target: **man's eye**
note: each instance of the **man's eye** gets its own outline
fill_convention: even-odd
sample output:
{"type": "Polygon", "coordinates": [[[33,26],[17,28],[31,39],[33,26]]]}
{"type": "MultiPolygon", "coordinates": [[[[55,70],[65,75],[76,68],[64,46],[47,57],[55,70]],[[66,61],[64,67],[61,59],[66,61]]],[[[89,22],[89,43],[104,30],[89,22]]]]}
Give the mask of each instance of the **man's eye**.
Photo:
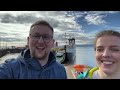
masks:
{"type": "Polygon", "coordinates": [[[49,36],[43,36],[43,38],[49,38],[49,36]]]}
{"type": "Polygon", "coordinates": [[[40,37],[36,35],[35,35],[32,37],[40,37]]]}

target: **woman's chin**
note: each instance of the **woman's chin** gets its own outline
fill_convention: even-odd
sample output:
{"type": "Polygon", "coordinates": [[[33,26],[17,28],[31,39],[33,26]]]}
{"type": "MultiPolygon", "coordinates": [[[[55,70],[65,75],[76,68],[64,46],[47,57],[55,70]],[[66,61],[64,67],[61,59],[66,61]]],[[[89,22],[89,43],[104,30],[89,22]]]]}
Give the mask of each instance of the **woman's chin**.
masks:
{"type": "Polygon", "coordinates": [[[114,73],[114,71],[110,69],[103,69],[103,72],[109,75],[110,74],[114,73]]]}

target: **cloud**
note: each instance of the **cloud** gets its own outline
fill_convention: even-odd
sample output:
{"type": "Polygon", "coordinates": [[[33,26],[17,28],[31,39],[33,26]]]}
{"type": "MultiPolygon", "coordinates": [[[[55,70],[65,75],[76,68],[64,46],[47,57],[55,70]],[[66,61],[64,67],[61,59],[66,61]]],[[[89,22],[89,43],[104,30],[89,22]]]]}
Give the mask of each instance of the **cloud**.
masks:
{"type": "Polygon", "coordinates": [[[118,11],[91,11],[87,12],[83,12],[86,14],[84,18],[87,23],[88,21],[88,25],[92,25],[90,24],[97,25],[104,25],[108,23],[104,20],[105,16],[106,18],[108,14],[110,15],[111,14],[115,14],[120,12],[118,11]]]}
{"type": "Polygon", "coordinates": [[[91,14],[88,15],[87,16],[86,14],[85,19],[88,23],[88,24],[92,24],[97,25],[106,24],[106,21],[102,18],[106,17],[103,15],[91,14]]]}
{"type": "MultiPolygon", "coordinates": [[[[69,15],[64,11],[36,11],[30,12],[26,11],[22,12],[16,11],[17,12],[11,11],[12,12],[7,11],[9,12],[5,11],[7,12],[0,12],[0,20],[1,24],[0,28],[2,33],[7,33],[4,35],[6,39],[3,39],[8,41],[12,39],[13,41],[18,40],[22,40],[22,39],[24,40],[27,36],[28,30],[29,32],[30,25],[34,22],[38,20],[42,20],[41,19],[48,21],[53,27],[55,32],[55,37],[57,40],[61,40],[61,36],[65,33],[68,32],[70,33],[74,31],[74,30],[79,32],[81,30],[81,26],[77,23],[76,24],[75,18],[76,20],[76,16],[71,14],[71,16],[69,13],[69,15]],[[8,37],[11,37],[9,40],[8,37]]],[[[77,16],[79,16],[78,14],[77,16]]]]}
{"type": "Polygon", "coordinates": [[[1,39],[0,40],[6,42],[15,42],[18,41],[16,42],[20,41],[24,41],[21,39],[9,37],[1,37],[1,39]]]}
{"type": "Polygon", "coordinates": [[[8,35],[6,34],[8,33],[0,32],[0,33],[0,37],[8,35]]]}
{"type": "Polygon", "coordinates": [[[12,15],[7,13],[7,14],[2,15],[0,21],[1,19],[1,23],[21,23],[19,24],[29,23],[36,22],[34,21],[38,20],[38,18],[31,14],[26,14],[15,16],[12,15]]]}
{"type": "Polygon", "coordinates": [[[28,35],[29,29],[31,24],[36,21],[42,19],[48,21],[53,27],[55,32],[54,37],[56,40],[61,42],[65,39],[64,34],[67,33],[71,34],[71,36],[75,37],[80,44],[82,43],[80,42],[85,42],[89,43],[92,42],[93,38],[95,33],[93,33],[98,31],[92,31],[92,28],[91,31],[88,33],[91,33],[91,35],[87,34],[85,29],[83,29],[83,22],[81,21],[87,22],[88,26],[88,27],[92,25],[96,26],[100,26],[104,25],[104,28],[107,23],[109,23],[104,19],[108,16],[107,15],[119,13],[119,11],[1,11],[0,14],[0,33],[1,37],[4,37],[4,40],[11,41],[9,40],[18,41],[16,40],[21,41],[23,40],[25,42],[28,35]]]}
{"type": "MultiPolygon", "coordinates": [[[[15,14],[9,13],[7,12],[3,14],[3,12],[0,16],[1,17],[0,19],[1,23],[15,23],[19,24],[32,23],[38,20],[42,20],[41,19],[48,21],[55,29],[56,27],[60,30],[63,30],[61,31],[72,29],[70,30],[79,29],[81,28],[80,25],[75,22],[75,20],[76,16],[71,15],[70,17],[69,15],[67,16],[65,11],[40,11],[36,12],[38,11],[34,12],[34,11],[30,13],[27,13],[23,12],[23,14],[15,14]]],[[[16,13],[18,12],[14,12],[12,13],[16,13]]]]}

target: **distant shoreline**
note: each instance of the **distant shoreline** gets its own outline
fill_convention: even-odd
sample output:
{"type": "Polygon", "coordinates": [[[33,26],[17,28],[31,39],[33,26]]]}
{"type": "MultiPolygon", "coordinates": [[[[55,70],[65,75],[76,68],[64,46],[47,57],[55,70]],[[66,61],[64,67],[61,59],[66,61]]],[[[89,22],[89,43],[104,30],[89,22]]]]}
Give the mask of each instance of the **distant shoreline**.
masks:
{"type": "Polygon", "coordinates": [[[76,47],[84,47],[88,46],[89,48],[89,46],[93,47],[93,44],[84,44],[82,45],[76,45],[76,47]]]}

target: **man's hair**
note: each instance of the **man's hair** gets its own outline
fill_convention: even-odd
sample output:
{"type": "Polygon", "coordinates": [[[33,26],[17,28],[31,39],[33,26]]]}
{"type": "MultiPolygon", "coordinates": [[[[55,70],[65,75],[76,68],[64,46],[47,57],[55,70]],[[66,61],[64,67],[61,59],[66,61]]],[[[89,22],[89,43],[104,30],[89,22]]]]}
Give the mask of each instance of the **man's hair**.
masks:
{"type": "Polygon", "coordinates": [[[48,26],[51,30],[53,34],[54,30],[53,28],[47,21],[43,20],[40,20],[36,22],[31,25],[29,35],[31,32],[31,28],[37,25],[43,25],[48,26]]]}
{"type": "Polygon", "coordinates": [[[97,33],[94,41],[94,51],[96,49],[95,46],[96,48],[96,43],[98,39],[99,38],[103,36],[116,36],[120,38],[120,33],[118,31],[110,30],[104,30],[102,31],[97,33]]]}

